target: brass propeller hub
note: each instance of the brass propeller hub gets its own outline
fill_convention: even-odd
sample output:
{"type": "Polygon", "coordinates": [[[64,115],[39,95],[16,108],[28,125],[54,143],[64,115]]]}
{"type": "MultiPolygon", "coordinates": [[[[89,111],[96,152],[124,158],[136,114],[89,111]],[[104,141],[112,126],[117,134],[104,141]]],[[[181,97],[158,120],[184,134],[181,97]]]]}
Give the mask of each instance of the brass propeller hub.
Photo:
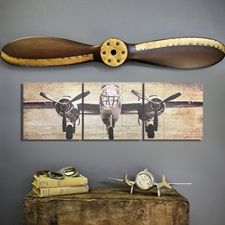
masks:
{"type": "Polygon", "coordinates": [[[121,40],[117,38],[111,38],[107,40],[101,45],[100,52],[101,58],[103,62],[107,65],[111,67],[117,67],[123,64],[125,61],[128,55],[128,50],[126,44],[121,40]]]}

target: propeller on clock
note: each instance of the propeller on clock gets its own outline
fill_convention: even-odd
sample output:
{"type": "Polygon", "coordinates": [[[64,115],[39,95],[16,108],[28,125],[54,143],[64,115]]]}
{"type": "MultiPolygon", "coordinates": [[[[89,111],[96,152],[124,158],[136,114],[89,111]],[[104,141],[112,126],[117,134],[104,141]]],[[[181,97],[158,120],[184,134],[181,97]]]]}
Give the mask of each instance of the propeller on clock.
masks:
{"type": "Polygon", "coordinates": [[[27,38],[19,39],[6,44],[1,51],[1,57],[5,62],[16,65],[25,66],[55,66],[76,64],[93,61],[102,62],[107,65],[112,67],[116,67],[121,65],[127,61],[137,61],[165,67],[186,69],[193,68],[200,68],[210,66],[218,62],[224,58],[225,54],[225,45],[217,40],[207,38],[195,37],[187,37],[171,38],[151,41],[135,44],[129,44],[117,38],[110,38],[101,44],[97,45],[91,45],[61,38],[49,37],[29,37],[27,38]]]}

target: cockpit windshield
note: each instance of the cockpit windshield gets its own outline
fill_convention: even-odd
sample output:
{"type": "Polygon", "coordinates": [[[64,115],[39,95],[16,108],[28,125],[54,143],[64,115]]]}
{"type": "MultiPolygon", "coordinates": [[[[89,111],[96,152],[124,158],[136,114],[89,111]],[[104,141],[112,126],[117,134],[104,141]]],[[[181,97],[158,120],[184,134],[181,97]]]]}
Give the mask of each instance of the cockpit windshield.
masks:
{"type": "Polygon", "coordinates": [[[120,92],[118,88],[106,88],[106,89],[102,91],[102,93],[100,97],[102,105],[107,108],[118,107],[118,106],[120,103],[120,92]]]}

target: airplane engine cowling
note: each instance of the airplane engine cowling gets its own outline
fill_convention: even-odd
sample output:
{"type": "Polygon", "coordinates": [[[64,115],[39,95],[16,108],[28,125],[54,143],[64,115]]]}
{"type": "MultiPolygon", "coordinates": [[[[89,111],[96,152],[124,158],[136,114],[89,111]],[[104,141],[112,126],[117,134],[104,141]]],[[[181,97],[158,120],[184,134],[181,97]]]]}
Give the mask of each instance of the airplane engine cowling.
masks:
{"type": "Polygon", "coordinates": [[[149,98],[149,102],[148,105],[149,111],[155,111],[155,109],[157,110],[158,114],[162,114],[160,113],[164,112],[165,108],[166,108],[166,104],[163,101],[163,99],[157,96],[152,96],[149,98]]]}
{"type": "Polygon", "coordinates": [[[64,97],[58,101],[61,103],[64,103],[62,104],[56,103],[55,107],[56,111],[60,116],[68,118],[72,120],[75,120],[79,118],[79,114],[80,114],[77,108],[76,109],[73,103],[68,103],[70,100],[70,98],[66,97],[64,97]]]}

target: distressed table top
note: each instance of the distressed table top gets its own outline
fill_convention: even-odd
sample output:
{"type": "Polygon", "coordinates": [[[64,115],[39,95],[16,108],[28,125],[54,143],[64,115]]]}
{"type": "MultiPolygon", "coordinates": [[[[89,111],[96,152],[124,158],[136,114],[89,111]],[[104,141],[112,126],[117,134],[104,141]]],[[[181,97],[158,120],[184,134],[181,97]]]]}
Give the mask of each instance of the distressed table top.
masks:
{"type": "Polygon", "coordinates": [[[128,200],[141,200],[168,201],[182,201],[187,202],[187,199],[175,190],[164,189],[162,192],[162,196],[158,197],[154,188],[150,191],[144,191],[138,190],[136,189],[132,195],[129,193],[129,189],[127,188],[101,188],[97,189],[91,189],[89,193],[76,194],[70,195],[54,196],[50,197],[40,198],[37,196],[32,192],[27,195],[25,199],[28,200],[39,199],[39,201],[44,202],[50,200],[78,200],[85,199],[89,200],[94,199],[118,199],[123,200],[121,199],[128,200]]]}

